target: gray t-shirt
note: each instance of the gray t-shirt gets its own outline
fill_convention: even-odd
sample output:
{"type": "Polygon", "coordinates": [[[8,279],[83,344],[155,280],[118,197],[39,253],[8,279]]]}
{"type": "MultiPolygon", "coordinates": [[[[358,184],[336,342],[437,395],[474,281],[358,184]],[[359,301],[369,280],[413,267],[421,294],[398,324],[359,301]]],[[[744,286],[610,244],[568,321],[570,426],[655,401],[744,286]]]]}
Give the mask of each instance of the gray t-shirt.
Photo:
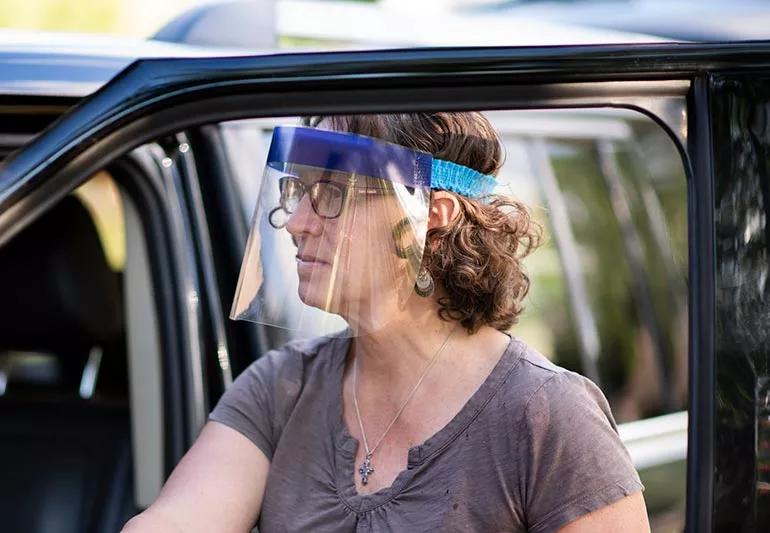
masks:
{"type": "Polygon", "coordinates": [[[446,531],[469,532],[547,532],[644,488],[619,437],[607,402],[600,390],[588,379],[553,364],[515,337],[484,383],[446,426],[420,445],[410,448],[407,468],[398,475],[391,486],[368,495],[358,495],[354,482],[356,441],[344,425],[341,398],[343,372],[349,339],[332,336],[293,342],[258,359],[234,381],[210,415],[210,419],[232,427],[250,439],[271,461],[259,524],[261,533],[306,531],[319,532],[370,531],[423,532],[446,531]]]}

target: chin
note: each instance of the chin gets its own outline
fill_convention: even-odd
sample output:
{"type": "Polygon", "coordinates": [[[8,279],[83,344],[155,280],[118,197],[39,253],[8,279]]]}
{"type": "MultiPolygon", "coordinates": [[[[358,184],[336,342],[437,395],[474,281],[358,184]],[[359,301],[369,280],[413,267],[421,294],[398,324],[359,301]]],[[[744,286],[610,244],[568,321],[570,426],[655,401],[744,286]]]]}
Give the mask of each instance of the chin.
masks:
{"type": "Polygon", "coordinates": [[[300,279],[298,290],[298,295],[301,301],[306,305],[330,312],[335,313],[336,306],[334,301],[330,302],[327,301],[328,291],[328,285],[316,282],[304,281],[300,279]]]}

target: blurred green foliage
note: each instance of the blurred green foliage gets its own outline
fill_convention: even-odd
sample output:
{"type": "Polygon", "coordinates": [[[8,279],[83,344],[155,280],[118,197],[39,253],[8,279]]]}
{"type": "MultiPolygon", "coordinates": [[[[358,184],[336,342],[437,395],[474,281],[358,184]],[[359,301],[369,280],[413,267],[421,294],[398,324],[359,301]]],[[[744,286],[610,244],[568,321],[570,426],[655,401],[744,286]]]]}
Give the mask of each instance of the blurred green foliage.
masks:
{"type": "Polygon", "coordinates": [[[26,29],[111,33],[118,27],[120,9],[120,2],[116,0],[79,0],[75,3],[71,0],[0,0],[0,27],[26,29]]]}
{"type": "Polygon", "coordinates": [[[683,531],[686,490],[686,461],[679,461],[672,463],[668,463],[654,467],[639,470],[640,479],[645,487],[644,498],[650,519],[651,531],[655,533],[678,533],[683,531]]]}
{"type": "MultiPolygon", "coordinates": [[[[325,48],[334,48],[350,46],[354,44],[349,42],[340,40],[332,40],[307,37],[285,36],[282,35],[278,37],[278,42],[279,48],[302,48],[309,49],[322,47],[325,48]]],[[[353,1],[360,1],[358,0],[350,0],[353,1]]]]}

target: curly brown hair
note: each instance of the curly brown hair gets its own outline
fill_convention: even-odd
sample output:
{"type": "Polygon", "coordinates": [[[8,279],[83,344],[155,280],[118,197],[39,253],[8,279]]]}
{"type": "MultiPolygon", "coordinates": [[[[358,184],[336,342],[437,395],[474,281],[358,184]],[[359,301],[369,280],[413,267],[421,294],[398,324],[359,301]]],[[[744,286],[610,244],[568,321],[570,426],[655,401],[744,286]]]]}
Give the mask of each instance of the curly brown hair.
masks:
{"type": "MultiPolygon", "coordinates": [[[[458,216],[446,226],[431,229],[428,234],[428,245],[422,262],[439,286],[439,316],[446,321],[457,320],[472,334],[485,324],[504,332],[516,323],[523,308],[522,301],[529,291],[530,281],[523,264],[523,259],[538,247],[542,239],[542,227],[533,219],[527,206],[514,198],[501,195],[490,195],[481,199],[470,199],[450,192],[456,197],[461,208],[458,216]]],[[[314,116],[303,119],[304,125],[317,126],[322,120],[332,129],[370,136],[430,153],[437,158],[454,162],[485,174],[496,175],[503,163],[504,153],[499,139],[488,118],[477,112],[428,113],[314,116]]]]}

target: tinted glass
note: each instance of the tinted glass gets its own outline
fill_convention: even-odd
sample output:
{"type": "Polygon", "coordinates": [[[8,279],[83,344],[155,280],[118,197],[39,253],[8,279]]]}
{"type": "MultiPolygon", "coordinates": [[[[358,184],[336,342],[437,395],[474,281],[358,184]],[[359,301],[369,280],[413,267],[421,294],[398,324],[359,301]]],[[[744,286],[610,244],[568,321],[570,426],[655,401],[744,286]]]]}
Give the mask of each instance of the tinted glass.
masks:
{"type": "MultiPolygon", "coordinates": [[[[511,331],[560,365],[586,375],[600,385],[609,400],[623,438],[646,485],[645,497],[654,531],[682,530],[684,517],[687,399],[687,228],[686,181],[681,159],[671,138],[646,116],[629,111],[599,110],[500,111],[487,113],[505,145],[506,159],[498,180],[508,184],[511,193],[527,203],[546,230],[546,243],[525,261],[532,284],[523,315],[511,331]]],[[[262,164],[245,164],[265,158],[272,128],[276,123],[296,122],[297,118],[231,122],[220,126],[242,172],[234,173],[234,185],[242,194],[245,221],[251,216],[262,164]],[[235,149],[247,139],[254,144],[249,152],[235,149]]]]}

